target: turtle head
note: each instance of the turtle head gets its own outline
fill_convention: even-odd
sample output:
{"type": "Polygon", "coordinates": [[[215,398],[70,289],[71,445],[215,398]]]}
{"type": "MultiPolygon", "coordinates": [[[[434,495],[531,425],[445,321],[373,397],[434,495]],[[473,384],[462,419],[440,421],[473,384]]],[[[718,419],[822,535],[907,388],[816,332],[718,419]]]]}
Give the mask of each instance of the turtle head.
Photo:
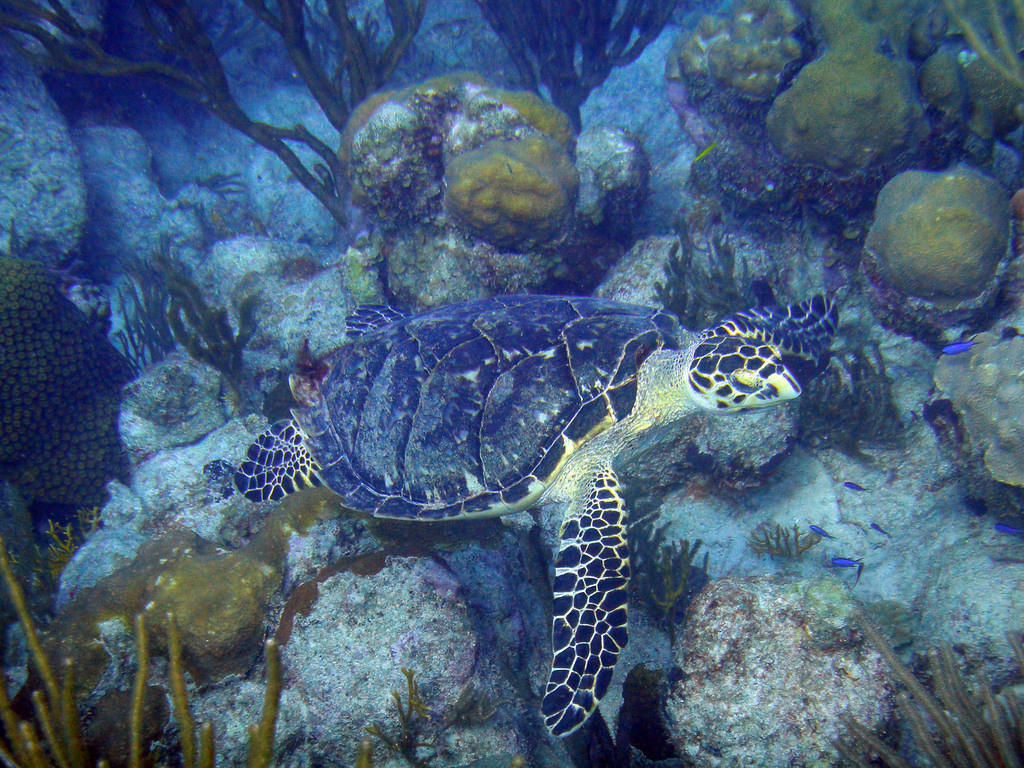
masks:
{"type": "Polygon", "coordinates": [[[699,337],[690,354],[685,377],[691,398],[700,407],[719,412],[771,406],[797,397],[802,392],[796,379],[784,363],[779,348],[767,341],[734,335],[705,332],[699,337]]]}

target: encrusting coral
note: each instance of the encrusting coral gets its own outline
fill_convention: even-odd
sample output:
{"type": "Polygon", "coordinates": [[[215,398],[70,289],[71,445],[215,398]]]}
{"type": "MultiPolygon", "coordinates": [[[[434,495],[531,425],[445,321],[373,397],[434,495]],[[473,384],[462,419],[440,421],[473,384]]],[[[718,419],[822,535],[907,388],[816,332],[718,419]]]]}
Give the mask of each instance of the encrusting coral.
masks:
{"type": "MultiPolygon", "coordinates": [[[[3,724],[6,741],[0,744],[0,759],[7,768],[82,768],[94,764],[107,768],[112,764],[139,768],[148,763],[143,736],[143,703],[149,675],[149,637],[143,613],[135,617],[136,654],[137,665],[129,713],[121,721],[128,732],[129,755],[111,755],[112,761],[91,755],[83,737],[82,721],[75,702],[76,685],[73,663],[67,657],[62,666],[63,679],[59,680],[30,614],[23,591],[12,573],[5,543],[0,538],[0,573],[26,637],[30,661],[43,685],[31,695],[35,719],[22,719],[8,697],[6,685],[0,685],[0,720],[3,724]]],[[[175,617],[167,615],[169,678],[174,715],[179,732],[183,768],[214,768],[216,753],[212,726],[205,722],[197,729],[189,703],[182,656],[182,648],[175,617]]],[[[267,678],[262,715],[258,724],[249,728],[250,742],[247,768],[269,768],[273,755],[274,733],[282,684],[280,661],[276,643],[269,639],[264,645],[267,678]]]]}

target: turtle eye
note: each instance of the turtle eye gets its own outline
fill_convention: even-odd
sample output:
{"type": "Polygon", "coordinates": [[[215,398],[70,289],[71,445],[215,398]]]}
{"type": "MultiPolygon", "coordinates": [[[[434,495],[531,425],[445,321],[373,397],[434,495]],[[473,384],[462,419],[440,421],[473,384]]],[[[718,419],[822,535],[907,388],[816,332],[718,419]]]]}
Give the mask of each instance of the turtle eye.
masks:
{"type": "Polygon", "coordinates": [[[749,369],[742,368],[734,371],[729,374],[729,380],[731,385],[736,389],[741,392],[749,394],[757,391],[764,386],[764,379],[757,371],[753,371],[749,369]]]}

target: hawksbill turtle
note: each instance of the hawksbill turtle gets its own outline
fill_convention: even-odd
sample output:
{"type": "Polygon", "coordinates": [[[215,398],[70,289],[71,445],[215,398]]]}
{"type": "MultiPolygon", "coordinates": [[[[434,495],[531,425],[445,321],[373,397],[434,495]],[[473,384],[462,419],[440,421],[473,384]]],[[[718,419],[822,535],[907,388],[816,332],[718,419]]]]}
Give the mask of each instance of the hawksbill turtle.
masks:
{"type": "Polygon", "coordinates": [[[346,342],[314,364],[306,365],[289,380],[300,407],[257,437],[235,474],[235,485],[248,500],[274,500],[305,487],[324,484],[340,496],[345,506],[379,517],[425,521],[496,516],[526,509],[544,499],[565,502],[555,565],[551,670],[540,710],[551,733],[564,736],[579,727],[593,712],[609,684],[617,657],[627,643],[627,589],[630,571],[627,541],[627,511],[619,485],[617,457],[641,442],[651,428],[678,425],[697,408],[723,413],[773,405],[797,397],[801,388],[783,356],[821,362],[835,330],[838,315],[834,303],[821,296],[786,307],[764,307],[739,313],[699,333],[686,332],[669,312],[601,299],[547,296],[504,296],[447,306],[407,318],[386,308],[361,308],[347,323],[346,342]]]}

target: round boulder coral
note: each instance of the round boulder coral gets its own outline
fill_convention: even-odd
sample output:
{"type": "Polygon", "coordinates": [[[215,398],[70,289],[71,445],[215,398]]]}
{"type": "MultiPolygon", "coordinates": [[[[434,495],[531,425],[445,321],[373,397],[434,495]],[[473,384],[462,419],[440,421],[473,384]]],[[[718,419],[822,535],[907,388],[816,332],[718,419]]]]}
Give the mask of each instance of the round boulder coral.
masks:
{"type": "Polygon", "coordinates": [[[449,162],[445,174],[447,210],[457,223],[477,236],[498,247],[528,247],[553,241],[565,233],[575,205],[579,178],[567,153],[548,138],[537,136],[518,141],[491,140],[478,149],[460,155],[449,162]]]}
{"type": "Polygon", "coordinates": [[[791,161],[821,165],[839,173],[847,173],[867,169],[878,162],[893,161],[901,152],[912,152],[928,133],[923,111],[914,94],[909,67],[878,52],[879,34],[866,26],[843,38],[820,58],[804,67],[798,74],[790,87],[776,98],[766,118],[767,133],[775,147],[791,161]]]}
{"type": "Polygon", "coordinates": [[[1009,205],[999,185],[992,179],[970,168],[959,167],[945,172],[908,171],[897,176],[887,183],[878,196],[874,220],[866,241],[866,267],[884,284],[904,294],[947,305],[977,297],[990,287],[999,265],[1008,251],[1009,205]]]}

